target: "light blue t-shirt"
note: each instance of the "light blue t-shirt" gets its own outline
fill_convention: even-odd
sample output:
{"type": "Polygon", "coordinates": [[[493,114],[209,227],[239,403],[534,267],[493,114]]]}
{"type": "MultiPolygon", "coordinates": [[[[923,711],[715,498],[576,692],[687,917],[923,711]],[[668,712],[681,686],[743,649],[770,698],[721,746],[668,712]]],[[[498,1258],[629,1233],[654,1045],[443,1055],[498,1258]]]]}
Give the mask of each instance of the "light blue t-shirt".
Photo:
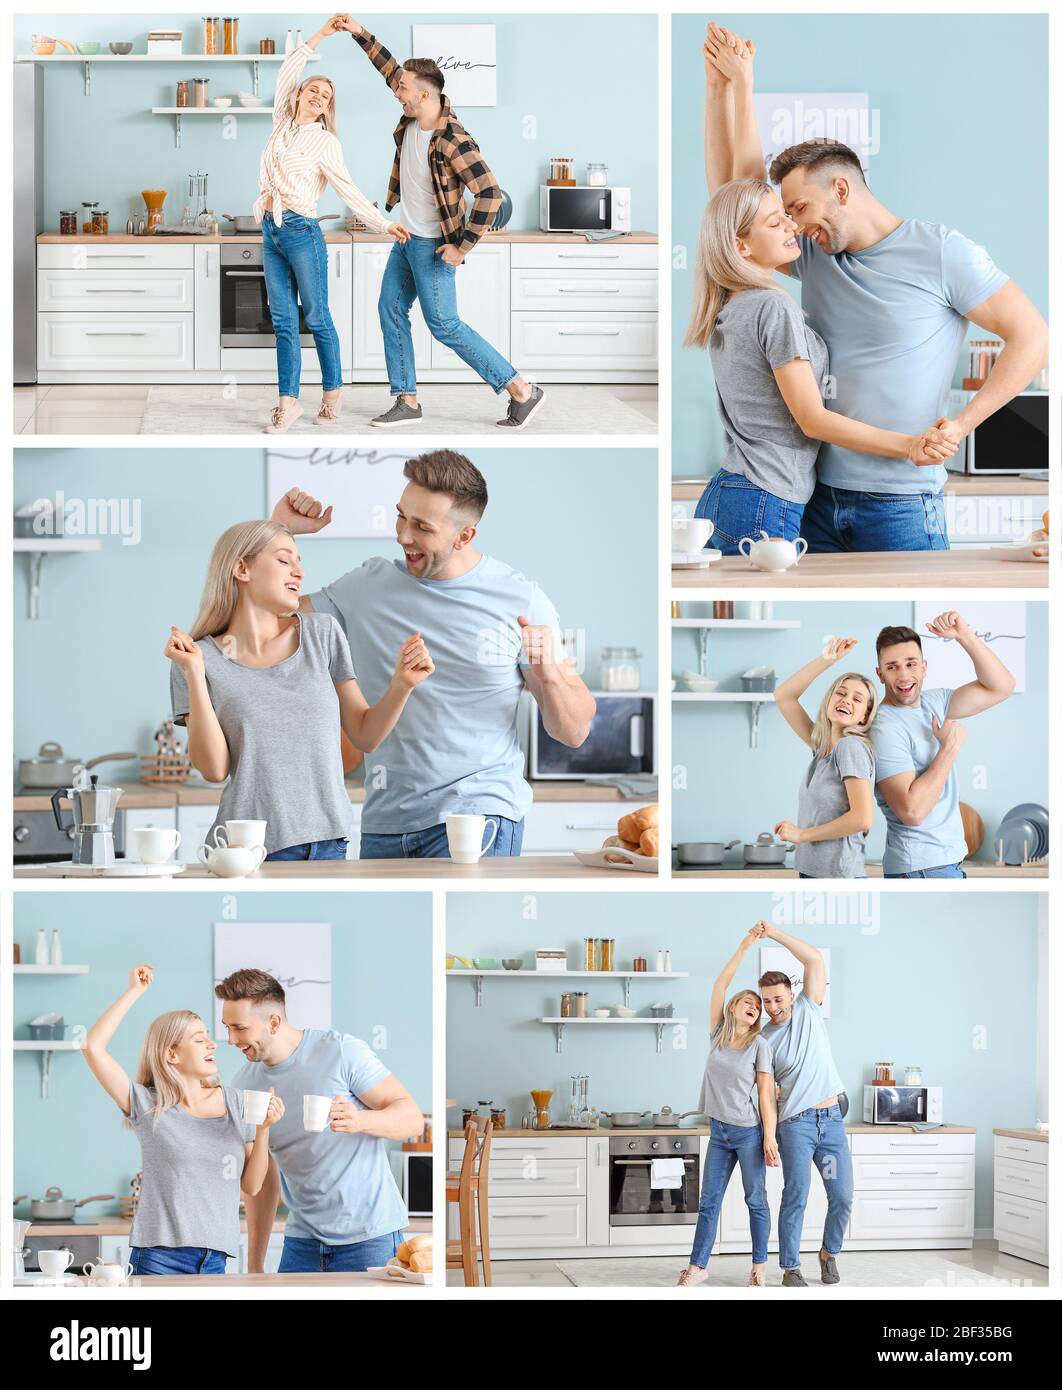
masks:
{"type": "MultiPolygon", "coordinates": [[[[920,826],[904,826],[876,786],[875,795],[887,823],[883,871],[887,873],[904,873],[962,863],[967,854],[959,803],[957,780],[954,763],[941,796],[920,826]]],[[[940,724],[944,722],[953,691],[949,689],[922,690],[918,707],[901,707],[880,703],[870,732],[875,751],[877,784],[890,777],[909,771],[921,776],[939,752],[940,745],[931,725],[934,714],[940,724]]]]}
{"type": "Polygon", "coordinates": [[[306,1029],[298,1046],[288,1059],[271,1067],[257,1061],[242,1067],[232,1084],[239,1089],[267,1090],[272,1086],[285,1105],[284,1117],[269,1130],[270,1149],[280,1172],[282,1198],[289,1211],[284,1234],[295,1238],[312,1239],[330,1245],[357,1243],[402,1230],[409,1217],[390,1168],[386,1140],[362,1133],[310,1132],[303,1129],[303,1099],[304,1095],[349,1096],[363,1109],[358,1097],[391,1074],[364,1041],[332,1030],[306,1029]]]}
{"type": "Polygon", "coordinates": [[[813,1001],[804,990],[795,997],[789,1020],[779,1024],[769,1023],[761,1029],[761,1036],[768,1041],[773,1057],[775,1079],[780,1091],[778,1114],[779,1123],[816,1106],[843,1091],[843,1082],[834,1062],[821,1006],[813,1001]]]}
{"type": "MultiPolygon", "coordinates": [[[[836,396],[826,402],[829,409],[875,427],[917,434],[945,414],[957,359],[968,329],[967,314],[1006,284],[1009,277],[996,267],[985,249],[953,229],[920,220],[907,220],[882,240],[859,252],[828,255],[810,238],[801,238],[801,254],[791,271],[802,283],[802,305],[809,323],[827,342],[836,396]]],[[[940,493],[947,478],[944,466],[918,467],[906,461],[865,454],[824,442],[818,454],[817,475],[821,482],[837,488],[880,493],[940,493]]]]}
{"type": "Polygon", "coordinates": [[[366,797],[361,825],[364,833],[404,834],[441,824],[447,814],[478,814],[522,821],[533,799],[524,774],[524,756],[517,739],[517,706],[523,688],[520,616],[553,628],[559,644],[559,619],[552,603],[533,581],[496,559],[484,555],[470,572],[454,580],[420,580],[409,575],[402,560],[371,559],[310,598],[314,609],[335,615],[347,635],[360,687],[370,704],[380,700],[392,678],[400,645],[419,629],[435,664],[435,672],[413,691],[394,730],[366,761],[366,797]]]}

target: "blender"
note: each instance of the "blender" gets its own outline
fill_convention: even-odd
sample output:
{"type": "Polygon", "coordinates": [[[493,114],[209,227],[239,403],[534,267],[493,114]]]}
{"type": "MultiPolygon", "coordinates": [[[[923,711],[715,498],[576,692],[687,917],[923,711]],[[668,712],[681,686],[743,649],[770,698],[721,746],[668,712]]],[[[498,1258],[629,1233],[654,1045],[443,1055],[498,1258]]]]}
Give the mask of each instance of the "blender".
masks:
{"type": "Polygon", "coordinates": [[[58,830],[64,832],[73,831],[73,846],[72,863],[102,868],[113,866],[115,862],[113,827],[118,801],[122,793],[122,788],[100,785],[96,774],[89,775],[87,786],[83,780],[86,774],[82,773],[78,779],[79,786],[57,789],[50,798],[58,830]],[[64,824],[63,813],[60,803],[63,798],[69,799],[72,809],[71,825],[64,824]]]}

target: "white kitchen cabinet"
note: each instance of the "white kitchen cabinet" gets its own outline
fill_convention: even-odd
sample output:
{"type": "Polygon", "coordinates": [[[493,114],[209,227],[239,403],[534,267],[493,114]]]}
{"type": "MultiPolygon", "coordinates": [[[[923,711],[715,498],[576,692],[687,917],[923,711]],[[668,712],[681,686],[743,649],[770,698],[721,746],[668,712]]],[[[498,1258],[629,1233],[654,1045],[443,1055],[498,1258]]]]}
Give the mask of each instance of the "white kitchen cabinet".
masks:
{"type": "Polygon", "coordinates": [[[623,816],[651,804],[624,800],[603,802],[585,801],[536,801],[528,811],[525,821],[523,848],[524,854],[556,854],[579,850],[595,850],[600,848],[605,838],[616,834],[617,822],[623,816]]]}
{"type": "Polygon", "coordinates": [[[166,244],[164,240],[146,239],[142,242],[94,245],[81,242],[69,245],[54,243],[40,244],[37,249],[37,269],[90,271],[101,270],[112,272],[171,270],[193,270],[195,246],[188,244],[166,244]]]}
{"type": "MultiPolygon", "coordinates": [[[[329,243],[327,248],[328,260],[328,283],[329,307],[340,343],[341,373],[344,382],[351,380],[354,349],[353,334],[353,245],[329,243]]],[[[314,366],[320,366],[314,353],[314,366]]]]}
{"type": "MultiPolygon", "coordinates": [[[[128,1238],[124,1236],[100,1236],[99,1241],[99,1257],[104,1263],[113,1264],[127,1265],[130,1258],[130,1246],[128,1238]]],[[[78,1269],[76,1273],[80,1274],[82,1270],[78,1269]]]]}
{"type": "Polygon", "coordinates": [[[221,371],[220,325],[220,247],[216,245],[194,246],[194,358],[196,371],[221,371]]]}
{"type": "MultiPolygon", "coordinates": [[[[728,1254],[736,1250],[751,1252],[751,1239],[748,1210],[744,1198],[744,1191],[739,1170],[736,1166],[723,1198],[716,1248],[728,1254]]],[[[800,1243],[800,1250],[818,1250],[821,1246],[827,1208],[826,1193],[822,1180],[816,1169],[812,1174],[800,1243]]],[[[771,1234],[768,1248],[774,1251],[778,1249],[778,1215],[781,1203],[783,1184],[782,1169],[769,1167],[766,1171],[767,1199],[771,1214],[771,1234]]]]}
{"type": "Polygon", "coordinates": [[[854,1196],[849,1232],[852,1241],[897,1243],[902,1242],[930,1243],[938,1247],[971,1245],[973,1236],[974,1214],[974,1193],[972,1188],[964,1191],[945,1190],[877,1192],[857,1191],[854,1196]]]}
{"type": "Polygon", "coordinates": [[[657,360],[657,318],[652,314],[577,312],[556,313],[516,311],[512,313],[511,356],[521,371],[544,380],[595,380],[595,373],[647,374],[655,371],[657,360]]]}
{"type": "MultiPolygon", "coordinates": [[[[510,274],[508,245],[480,242],[456,271],[457,306],[460,318],[478,333],[504,357],[510,358],[510,274]]],[[[432,338],[430,365],[433,371],[452,373],[470,381],[480,381],[480,377],[451,350],[432,338]]]]}
{"type": "MultiPolygon", "coordinates": [[[[133,830],[145,828],[158,828],[177,829],[177,815],[176,808],[164,808],[150,809],[134,808],[124,810],[125,842],[124,858],[127,862],[140,863],[136,848],[133,830]]],[[[180,860],[179,851],[175,858],[180,860]]]]}
{"type": "MultiPolygon", "coordinates": [[[[488,1192],[490,1199],[508,1197],[530,1197],[585,1196],[587,1182],[586,1159],[544,1159],[532,1162],[524,1160],[500,1159],[496,1161],[492,1155],[489,1167],[488,1192]]],[[[461,1160],[449,1160],[449,1172],[454,1173],[460,1172],[461,1160]]]]}
{"type": "Polygon", "coordinates": [[[971,1152],[931,1157],[915,1155],[871,1155],[853,1154],[854,1186],[856,1190],[879,1191],[918,1191],[930,1184],[935,1188],[948,1188],[972,1190],[974,1186],[975,1155],[971,1152]]]}
{"type": "Polygon", "coordinates": [[[975,1134],[907,1133],[885,1129],[877,1134],[856,1133],[851,1137],[854,1177],[854,1197],[848,1236],[853,1245],[865,1248],[965,1248],[972,1245],[974,1230],[975,1174],[975,1134]]]}
{"type": "Polygon", "coordinates": [[[553,311],[563,313],[615,311],[656,313],[658,298],[657,274],[655,270],[628,270],[576,269],[514,269],[512,273],[512,310],[553,311]]]}
{"type": "Polygon", "coordinates": [[[524,243],[513,243],[511,247],[511,265],[514,272],[531,269],[587,272],[591,271],[656,270],[659,262],[658,246],[654,243],[622,243],[618,242],[584,243],[535,241],[524,243]]]}
{"type": "MultiPolygon", "coordinates": [[[[353,286],[353,359],[354,381],[387,380],[382,330],[379,321],[378,300],[384,274],[392,243],[369,243],[353,246],[354,281],[353,286]]],[[[410,312],[411,331],[418,370],[429,367],[431,358],[431,339],[418,304],[414,303],[410,312]]]]}
{"type": "Polygon", "coordinates": [[[179,269],[138,270],[125,272],[112,269],[87,270],[40,269],[37,278],[38,312],[68,312],[81,311],[103,313],[176,312],[189,313],[194,311],[193,271],[179,269]]]}
{"type": "Polygon", "coordinates": [[[178,862],[189,864],[197,862],[196,851],[206,841],[206,837],[214,822],[218,809],[217,803],[208,805],[178,805],[176,819],[177,828],[181,836],[181,841],[175,856],[178,862]]]}
{"type": "Polygon", "coordinates": [[[193,313],[138,313],[134,314],[68,312],[38,314],[38,367],[45,372],[160,372],[190,371],[194,368],[193,313]]]}
{"type": "Polygon", "coordinates": [[[609,1204],[610,1200],[609,1183],[609,1140],[607,1135],[595,1135],[586,1140],[587,1245],[591,1247],[604,1247],[610,1244],[609,1204]]]}
{"type": "Polygon", "coordinates": [[[1047,495],[971,495],[965,492],[961,495],[947,494],[944,499],[949,542],[953,549],[976,549],[991,545],[1005,545],[1016,539],[1026,539],[1032,530],[1041,527],[1043,514],[1048,504],[1047,495]]]}
{"type": "Polygon", "coordinates": [[[993,1233],[1001,1251],[1046,1266],[1048,1262],[1049,1146],[1046,1141],[1030,1140],[996,1134],[994,1138],[994,1210],[993,1233]]]}
{"type": "MultiPolygon", "coordinates": [[[[283,1233],[272,1233],[267,1244],[264,1266],[265,1273],[273,1274],[278,1272],[283,1246],[283,1233]]],[[[227,1272],[245,1274],[249,1269],[249,1250],[248,1235],[244,1231],[241,1235],[237,1260],[228,1262],[227,1272]]]]}
{"type": "Polygon", "coordinates": [[[489,1209],[489,1232],[491,1251],[517,1247],[524,1249],[559,1246],[575,1251],[586,1244],[586,1197],[510,1197],[491,1199],[489,1209]]]}

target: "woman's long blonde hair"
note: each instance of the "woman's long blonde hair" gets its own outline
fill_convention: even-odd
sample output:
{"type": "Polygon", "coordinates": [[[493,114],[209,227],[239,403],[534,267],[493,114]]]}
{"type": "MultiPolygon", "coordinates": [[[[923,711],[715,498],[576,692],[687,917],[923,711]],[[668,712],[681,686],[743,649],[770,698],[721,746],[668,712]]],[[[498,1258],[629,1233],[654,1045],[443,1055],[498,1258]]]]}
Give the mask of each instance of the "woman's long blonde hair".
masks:
{"type": "Polygon", "coordinates": [[[196,641],[207,635],[214,636],[227,630],[237,605],[239,594],[239,584],[233,573],[239,561],[249,562],[256,558],[278,534],[292,535],[286,526],[270,520],[255,520],[236,524],[225,531],[217,541],[212,552],[198,612],[189,634],[196,641]]]}
{"type": "MultiPolygon", "coordinates": [[[[758,1009],[762,1014],[762,1002],[756,990],[744,989],[732,996],[725,1007],[721,1034],[717,1046],[721,1048],[732,1048],[740,1031],[735,1018],[736,1005],[747,996],[754,1000],[758,1009]]],[[[748,1030],[741,1048],[748,1048],[759,1035],[761,1024],[760,1016],[758,1015],[756,1024],[748,1030]]]]}
{"type": "Polygon", "coordinates": [[[336,112],[336,89],[334,81],[329,77],[323,74],[314,73],[303,80],[288,99],[287,108],[284,115],[287,120],[294,121],[297,115],[298,103],[303,90],[310,81],[323,81],[328,83],[332,94],[331,101],[327,109],[317,118],[315,123],[322,124],[327,131],[333,135],[337,135],[336,112]]]}
{"type": "MultiPolygon", "coordinates": [[[[190,1023],[202,1021],[199,1015],[186,1009],[179,1009],[161,1015],[152,1022],[145,1035],[135,1077],[136,1083],[154,1091],[156,1099],[153,1120],[155,1126],[166,1110],[179,1105],[185,1094],[185,1088],[179,1072],[167,1055],[170,1050],[180,1045],[190,1023]]],[[[216,1078],[211,1082],[203,1082],[207,1087],[221,1084],[216,1078]]]]}
{"type": "Polygon", "coordinates": [[[770,274],[741,256],[737,248],[737,239],[748,235],[763,198],[773,193],[771,185],[762,179],[731,180],[715,192],[706,207],[701,221],[695,266],[693,305],[683,346],[705,348],[709,346],[719,313],[733,292],[753,288],[781,289],[770,279],[770,274]]]}
{"type": "Polygon", "coordinates": [[[817,756],[824,757],[831,752],[832,727],[828,715],[830,702],[841,683],[858,680],[866,686],[869,696],[865,718],[858,728],[847,728],[841,737],[858,738],[869,746],[869,730],[876,714],[878,701],[875,685],[864,675],[857,672],[848,672],[836,679],[829,688],[822,700],[810,734],[810,743],[817,756]]]}

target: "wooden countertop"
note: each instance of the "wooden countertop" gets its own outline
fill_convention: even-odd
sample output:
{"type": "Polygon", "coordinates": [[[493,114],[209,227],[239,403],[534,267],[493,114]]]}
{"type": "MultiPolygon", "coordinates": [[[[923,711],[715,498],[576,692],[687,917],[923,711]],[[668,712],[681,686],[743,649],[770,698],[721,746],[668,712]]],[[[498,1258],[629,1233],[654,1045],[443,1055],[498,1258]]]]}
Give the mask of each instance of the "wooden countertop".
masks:
{"type": "MultiPolygon", "coordinates": [[[[67,1236],[128,1237],[131,1231],[132,1222],[119,1216],[108,1216],[94,1222],[87,1221],[71,1222],[39,1222],[31,1225],[26,1238],[38,1238],[57,1235],[67,1236]]],[[[431,1233],[432,1223],[430,1218],[412,1218],[405,1229],[406,1233],[431,1233]]],[[[280,1216],[274,1220],[271,1231],[275,1234],[282,1234],[285,1230],[286,1216],[280,1216]]],[[[247,1221],[241,1217],[240,1226],[241,1232],[247,1233],[247,1221]]]]}
{"type": "MultiPolygon", "coordinates": [[[[1048,482],[1018,476],[972,475],[961,473],[952,473],[943,487],[945,496],[1040,496],[1047,497],[1049,488],[1048,482]]],[[[672,482],[671,494],[674,501],[698,501],[709,481],[708,477],[698,478],[675,478],[672,482]]]]}
{"type": "MultiPolygon", "coordinates": [[[[472,865],[458,865],[446,859],[420,859],[284,861],[264,864],[252,878],[256,880],[312,879],[376,881],[390,879],[507,882],[526,880],[606,878],[615,881],[622,874],[627,881],[656,887],[657,875],[642,872],[585,867],[572,855],[524,855],[519,857],[486,857],[472,865]]],[[[40,865],[18,865],[13,870],[16,879],[92,878],[94,882],[104,882],[110,887],[123,883],[144,887],[145,882],[161,880],[138,876],[67,875],[43,872],[40,865]]],[[[160,881],[177,884],[190,880],[210,879],[217,884],[248,881],[215,877],[203,866],[196,864],[186,866],[184,872],[160,881]]]]}
{"type": "Polygon", "coordinates": [[[780,597],[785,590],[819,588],[885,588],[889,589],[977,587],[984,588],[1047,588],[1049,565],[1035,561],[1017,562],[1000,559],[990,548],[979,550],[838,553],[805,555],[798,565],[782,573],[769,573],[756,569],[744,557],[724,557],[705,568],[671,570],[673,590],[771,589],[780,597]]]}
{"type": "MultiPolygon", "coordinates": [[[[756,866],[749,868],[689,868],[675,865],[672,870],[673,877],[684,879],[744,879],[750,876],[776,878],[799,879],[798,870],[789,867],[775,868],[756,866]]],[[[1020,866],[1000,865],[983,861],[965,861],[962,866],[969,878],[1014,878],[1021,879],[1048,878],[1049,868],[1047,861],[1020,866]]],[[[867,864],[867,878],[882,878],[882,866],[879,864],[867,864]]],[[[860,880],[848,878],[845,882],[846,887],[857,884],[860,880]]]]}
{"type": "MultiPolygon", "coordinates": [[[[431,1285],[413,1284],[403,1279],[378,1277],[362,1272],[328,1273],[315,1272],[298,1274],[247,1274],[132,1277],[129,1281],[128,1287],[156,1288],[169,1286],[183,1288],[217,1287],[227,1289],[239,1287],[266,1289],[325,1287],[332,1288],[355,1286],[365,1288],[396,1290],[401,1289],[407,1293],[426,1294],[431,1285]]],[[[80,1283],[89,1282],[81,1278],[80,1283]]]]}
{"type": "MultiPolygon", "coordinates": [[[[56,232],[45,232],[37,235],[37,244],[86,245],[120,245],[145,242],[150,239],[161,245],[208,245],[253,243],[261,241],[261,234],[173,235],[154,237],[131,235],[120,231],[101,236],[87,235],[64,236],[56,232]]],[[[533,229],[521,230],[517,229],[487,233],[483,243],[613,245],[658,244],[658,235],[649,232],[637,231],[610,239],[603,243],[592,243],[576,233],[551,233],[533,229]]],[[[343,244],[391,243],[392,238],[384,233],[367,233],[323,229],[326,241],[343,244]]]]}
{"type": "Polygon", "coordinates": [[[1033,1128],[993,1128],[993,1135],[1018,1139],[1025,1141],[1049,1143],[1049,1135],[1033,1128]]]}
{"type": "MultiPolygon", "coordinates": [[[[492,1131],[492,1140],[517,1138],[521,1139],[614,1137],[649,1136],[662,1138],[689,1136],[708,1137],[711,1132],[710,1127],[676,1127],[664,1129],[653,1129],[646,1127],[613,1128],[602,1126],[595,1129],[569,1128],[557,1127],[547,1130],[532,1130],[515,1127],[492,1131]]],[[[452,1139],[464,1139],[464,1129],[450,1129],[447,1136],[452,1139]]]]}
{"type": "Polygon", "coordinates": [[[878,1125],[859,1123],[852,1123],[845,1126],[847,1134],[872,1135],[890,1134],[897,1133],[931,1137],[938,1136],[977,1134],[976,1127],[969,1126],[945,1125],[936,1126],[927,1132],[914,1126],[898,1125],[878,1125]]]}

